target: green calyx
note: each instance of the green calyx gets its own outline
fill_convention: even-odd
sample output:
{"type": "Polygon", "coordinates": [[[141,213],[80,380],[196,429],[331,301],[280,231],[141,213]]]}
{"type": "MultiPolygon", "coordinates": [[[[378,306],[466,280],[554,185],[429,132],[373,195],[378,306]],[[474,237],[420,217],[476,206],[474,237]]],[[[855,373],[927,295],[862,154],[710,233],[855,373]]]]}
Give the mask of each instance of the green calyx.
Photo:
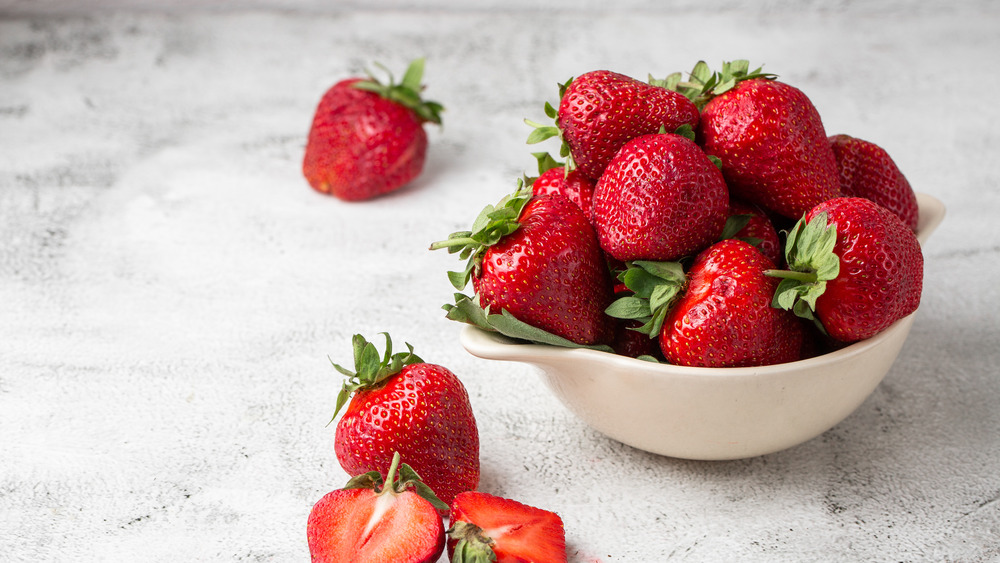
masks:
{"type": "Polygon", "coordinates": [[[344,489],[372,489],[379,495],[387,494],[392,495],[400,494],[407,490],[412,488],[415,493],[429,502],[438,510],[448,510],[448,505],[439,499],[429,486],[423,483],[416,471],[406,464],[401,462],[400,452],[396,451],[393,456],[389,470],[384,480],[379,471],[371,471],[351,478],[344,487],[344,489]]]}
{"type": "MultiPolygon", "coordinates": [[[[550,125],[540,123],[527,119],[524,120],[526,124],[533,128],[527,139],[527,144],[537,144],[552,138],[558,138],[561,142],[559,153],[560,157],[566,159],[566,167],[567,171],[572,170],[575,166],[572,159],[570,148],[563,138],[561,130],[558,123],[558,109],[549,102],[546,102],[543,109],[546,116],[554,123],[550,125]]],[[[564,83],[558,85],[559,89],[559,98],[560,102],[567,89],[574,79],[572,77],[564,83]]]]}
{"type": "Polygon", "coordinates": [[[456,521],[446,532],[450,539],[456,540],[451,563],[488,563],[496,561],[496,555],[493,549],[494,540],[486,535],[480,527],[465,521],[456,521]]]}
{"type": "Polygon", "coordinates": [[[455,304],[445,304],[443,308],[448,319],[469,324],[490,332],[495,332],[516,340],[538,344],[542,344],[570,348],[584,348],[607,352],[614,352],[610,346],[597,344],[593,345],[586,345],[577,343],[534,326],[517,319],[514,315],[503,309],[498,313],[491,312],[488,308],[484,309],[476,302],[478,300],[457,292],[454,296],[455,304]]]}
{"type": "Polygon", "coordinates": [[[679,72],[673,73],[662,79],[649,78],[649,84],[663,87],[680,93],[691,99],[700,110],[709,100],[730,90],[740,82],[756,78],[773,79],[777,78],[776,74],[762,72],[762,66],[750,71],[749,60],[740,60],[724,62],[720,71],[712,71],[708,64],[703,61],[698,61],[690,73],[687,81],[683,81],[683,75],[679,72]]]}
{"type": "Polygon", "coordinates": [[[480,267],[483,253],[491,246],[497,243],[504,237],[516,231],[520,226],[519,219],[522,211],[533,196],[531,186],[526,186],[523,180],[519,178],[517,190],[503,198],[495,205],[487,205],[476,218],[470,230],[452,233],[446,240],[435,242],[430,245],[430,250],[447,249],[450,254],[458,253],[461,259],[466,261],[466,267],[461,271],[448,272],[449,280],[456,289],[461,290],[467,285],[474,271],[480,267]]]}
{"type": "Polygon", "coordinates": [[[826,291],[826,282],[835,279],[839,274],[840,266],[839,257],[834,251],[837,238],[836,224],[829,225],[827,213],[820,213],[807,222],[804,218],[800,219],[788,233],[785,246],[785,257],[788,270],[767,270],[766,275],[781,279],[772,300],[772,306],[794,312],[797,316],[812,321],[823,331],[822,323],[815,316],[816,300],[826,291]]]}
{"type": "Polygon", "coordinates": [[[354,371],[349,370],[331,361],[336,370],[347,377],[338,396],[333,419],[352,395],[359,390],[374,387],[389,378],[397,374],[407,365],[420,363],[424,361],[413,353],[413,347],[407,343],[408,352],[392,353],[392,345],[390,336],[386,333],[382,333],[385,337],[385,353],[380,356],[374,344],[370,343],[361,334],[357,334],[352,338],[354,361],[354,371]]]}
{"type": "Polygon", "coordinates": [[[633,261],[628,264],[628,268],[619,274],[618,278],[633,293],[615,300],[606,310],[606,314],[616,318],[643,322],[641,327],[634,329],[653,338],[658,337],[666,317],[672,306],[686,288],[687,277],[680,262],[633,261]]]}
{"type": "Polygon", "coordinates": [[[421,92],[424,87],[422,83],[425,64],[425,58],[418,58],[411,62],[404,75],[401,82],[396,83],[393,74],[384,66],[376,62],[375,65],[388,75],[388,83],[381,83],[371,72],[367,72],[370,78],[353,83],[353,87],[363,90],[370,91],[410,109],[423,121],[442,124],[441,114],[445,108],[439,103],[422,99],[421,92]]]}

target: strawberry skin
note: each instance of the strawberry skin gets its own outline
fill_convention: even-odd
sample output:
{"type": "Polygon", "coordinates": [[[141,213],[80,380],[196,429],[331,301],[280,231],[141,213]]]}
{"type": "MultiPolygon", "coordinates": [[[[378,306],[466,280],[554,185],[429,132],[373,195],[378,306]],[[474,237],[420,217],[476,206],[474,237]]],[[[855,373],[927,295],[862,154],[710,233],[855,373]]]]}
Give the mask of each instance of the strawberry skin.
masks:
{"type": "Polygon", "coordinates": [[[576,168],[567,172],[564,165],[545,170],[532,184],[532,190],[535,195],[560,195],[567,198],[579,207],[586,217],[590,217],[591,204],[594,188],[593,183],[585,177],[576,168]]]}
{"type": "Polygon", "coordinates": [[[867,198],[885,207],[900,217],[911,229],[916,230],[918,218],[918,206],[916,196],[909,183],[889,154],[881,147],[868,141],[842,134],[828,137],[837,162],[842,193],[846,196],[867,198]]]}
{"type": "Polygon", "coordinates": [[[816,314],[831,337],[843,342],[853,342],[871,337],[918,309],[922,290],[923,260],[921,248],[912,230],[890,211],[865,198],[838,198],[818,205],[806,215],[807,222],[825,212],[829,225],[836,225],[837,235],[833,251],[839,258],[839,276],[826,282],[825,292],[816,299],[816,314]]]}
{"type": "Polygon", "coordinates": [[[616,260],[673,260],[696,252],[718,239],[724,228],[728,212],[728,191],[721,172],[695,143],[680,135],[665,133],[640,136],[626,143],[610,162],[595,189],[593,200],[593,222],[603,249],[616,260]]]}
{"type": "Polygon", "coordinates": [[[563,196],[533,196],[521,211],[518,229],[484,251],[480,266],[472,273],[472,281],[482,307],[496,311],[505,310],[523,322],[580,344],[608,343],[612,338],[613,322],[603,311],[611,303],[612,285],[604,256],[592,227],[580,208],[563,196]]]}
{"type": "Polygon", "coordinates": [[[616,152],[628,141],[641,135],[655,133],[662,128],[671,133],[684,124],[694,127],[698,123],[699,112],[693,102],[680,93],[643,82],[621,74],[605,70],[596,70],[577,77],[565,88],[559,104],[557,122],[564,141],[568,146],[574,163],[584,176],[596,182],[616,152]]]}
{"type": "Polygon", "coordinates": [[[732,236],[726,238],[738,238],[752,243],[760,249],[763,254],[775,264],[780,264],[782,259],[781,242],[776,229],[768,215],[757,206],[731,197],[729,211],[729,217],[745,217],[745,225],[732,236]]]}
{"type": "Polygon", "coordinates": [[[440,113],[443,109],[439,103],[420,99],[423,58],[413,61],[399,85],[390,78],[389,84],[383,84],[373,78],[350,78],[339,82],[325,92],[316,109],[308,137],[302,167],[303,176],[314,190],[348,201],[367,200],[398,189],[415,179],[423,169],[429,141],[422,125],[427,122],[441,123],[440,113]]]}
{"type": "Polygon", "coordinates": [[[445,367],[420,361],[414,356],[415,362],[385,371],[385,379],[344,388],[355,393],[336,427],[335,449],[338,460],[347,473],[354,475],[387,467],[395,452],[399,452],[437,495],[447,504],[459,492],[477,488],[480,474],[478,429],[467,391],[457,376],[445,367]]]}
{"type": "Polygon", "coordinates": [[[567,561],[564,528],[562,520],[556,513],[526,505],[517,501],[479,492],[465,492],[456,497],[451,509],[451,526],[448,542],[449,560],[458,563],[470,563],[474,561],[494,561],[488,557],[491,550],[497,563],[558,563],[567,561]]]}
{"type": "Polygon", "coordinates": [[[676,365],[711,367],[737,367],[770,365],[798,360],[803,344],[804,329],[798,318],[788,311],[772,307],[771,300],[779,281],[764,274],[775,266],[754,246],[741,240],[727,239],[712,245],[696,257],[688,273],[688,288],[668,314],[660,334],[660,346],[667,361],[676,365]]]}
{"type": "Polygon", "coordinates": [[[377,94],[352,87],[362,79],[355,78],[340,81],[324,94],[316,111],[309,135],[303,163],[303,173],[309,183],[315,190],[349,201],[366,200],[394,190],[412,181],[422,170],[426,156],[428,141],[420,119],[410,110],[377,94]]]}
{"type": "Polygon", "coordinates": [[[410,479],[398,487],[392,482],[400,456],[396,453],[389,471],[389,483],[384,485],[379,473],[360,475],[352,479],[345,488],[328,493],[313,506],[307,521],[307,536],[312,562],[317,563],[433,563],[442,554],[445,546],[445,532],[439,510],[445,505],[430,492],[419,492],[409,489],[415,478],[411,469],[404,466],[400,470],[401,479],[410,479]]]}
{"type": "Polygon", "coordinates": [[[818,112],[806,95],[800,90],[784,83],[766,78],[755,78],[739,82],[731,89],[710,99],[703,108],[698,130],[698,138],[706,153],[721,159],[723,174],[734,196],[759,205],[788,218],[797,219],[818,203],[841,195],[836,161],[818,112]]]}

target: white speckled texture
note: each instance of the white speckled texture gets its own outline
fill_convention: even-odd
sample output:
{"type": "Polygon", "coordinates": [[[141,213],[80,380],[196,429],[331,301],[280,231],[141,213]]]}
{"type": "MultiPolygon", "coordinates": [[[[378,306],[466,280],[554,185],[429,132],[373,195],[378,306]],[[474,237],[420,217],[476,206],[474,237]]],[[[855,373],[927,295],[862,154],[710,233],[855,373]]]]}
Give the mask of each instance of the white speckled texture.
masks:
{"type": "Polygon", "coordinates": [[[1000,46],[1000,12],[994,2],[768,2],[745,8],[743,2],[621,2],[614,11],[593,0],[574,13],[570,3],[484,2],[472,7],[436,0],[417,10],[400,1],[351,2],[332,9],[317,1],[236,2],[223,11],[188,0],[164,12],[157,2],[0,0],[0,559],[12,561],[306,561],[305,519],[313,502],[347,480],[334,457],[329,419],[340,380],[328,361],[348,362],[351,334],[387,331],[414,344],[425,359],[448,366],[465,380],[480,424],[483,471],[481,489],[559,512],[564,517],[572,562],[741,561],[1000,561],[1000,343],[998,276],[1000,189],[998,77],[992,55],[1000,46]],[[440,307],[453,293],[444,274],[458,259],[426,245],[468,225],[482,206],[501,197],[533,163],[523,118],[542,119],[542,102],[555,99],[558,81],[603,67],[641,78],[744,56],[810,94],[830,133],[851,133],[887,148],[916,188],[944,201],[949,214],[928,245],[924,300],[909,340],[887,379],[853,415],[820,437],[788,451],[737,462],[683,462],[630,449],[589,430],[554,400],[529,366],[478,360],[464,351],[440,307]],[[377,60],[399,71],[416,55],[427,56],[427,96],[447,105],[444,129],[430,129],[432,148],[426,171],[409,189],[372,202],[353,205],[315,194],[298,171],[311,114],[325,87],[377,60]]]}

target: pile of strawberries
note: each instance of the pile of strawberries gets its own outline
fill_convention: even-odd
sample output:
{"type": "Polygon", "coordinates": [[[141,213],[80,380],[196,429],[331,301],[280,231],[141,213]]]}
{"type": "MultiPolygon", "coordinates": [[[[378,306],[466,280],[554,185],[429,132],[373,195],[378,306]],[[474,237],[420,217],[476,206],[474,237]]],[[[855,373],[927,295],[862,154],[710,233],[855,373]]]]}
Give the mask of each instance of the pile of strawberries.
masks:
{"type": "MultiPolygon", "coordinates": [[[[758,366],[790,362],[871,337],[915,311],[921,299],[923,258],[915,233],[918,217],[916,195],[889,155],[876,144],[845,135],[827,136],[816,109],[803,92],[739,60],[714,72],[700,61],[683,81],[681,72],[646,83],[605,69],[586,73],[560,86],[559,106],[544,105],[554,125],[534,124],[528,143],[560,138],[560,162],[547,153],[538,153],[539,176],[521,178],[515,191],[481,212],[470,227],[430,246],[459,254],[466,266],[448,276],[459,293],[472,281],[475,296],[456,293],[446,316],[524,341],[597,350],[679,365],[717,367],[758,366]]],[[[384,354],[359,335],[354,337],[354,371],[334,365],[346,378],[333,416],[348,406],[337,424],[335,446],[338,462],[354,478],[316,503],[308,519],[308,540],[313,562],[433,562],[447,549],[452,561],[566,562],[564,525],[558,514],[476,490],[479,483],[479,434],[465,387],[453,373],[408,351],[394,354],[387,334],[384,354]]],[[[440,121],[441,105],[420,99],[422,59],[410,66],[401,83],[349,78],[326,92],[314,118],[302,170],[313,189],[349,201],[367,200],[402,187],[421,172],[427,143],[422,124],[440,121]]]]}
{"type": "Polygon", "coordinates": [[[484,209],[470,228],[430,246],[461,254],[467,267],[448,276],[460,292],[471,280],[476,297],[456,293],[454,304],[445,305],[449,317],[530,342],[587,347],[677,365],[715,367],[761,366],[794,361],[873,336],[917,309],[922,287],[923,258],[915,233],[918,213],[916,195],[889,155],[874,143],[844,135],[827,136],[817,110],[803,92],[739,60],[714,72],[700,61],[684,82],[680,73],[646,83],[605,69],[586,73],[560,86],[559,108],[545,104],[554,126],[535,124],[528,143],[559,137],[564,163],[539,152],[539,177],[520,179],[517,191],[484,209]]]}

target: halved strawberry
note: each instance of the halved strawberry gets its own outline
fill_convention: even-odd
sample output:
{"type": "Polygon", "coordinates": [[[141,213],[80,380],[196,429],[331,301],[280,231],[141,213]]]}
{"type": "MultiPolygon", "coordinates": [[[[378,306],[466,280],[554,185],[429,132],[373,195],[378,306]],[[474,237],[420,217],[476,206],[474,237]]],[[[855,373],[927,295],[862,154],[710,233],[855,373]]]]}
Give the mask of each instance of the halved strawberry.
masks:
{"type": "Polygon", "coordinates": [[[517,501],[479,492],[466,492],[457,496],[451,507],[451,526],[448,532],[448,550],[451,563],[469,563],[494,561],[498,563],[557,563],[567,561],[563,521],[556,513],[524,504],[517,501]]]}
{"type": "Polygon", "coordinates": [[[401,463],[398,451],[393,457],[384,481],[378,470],[353,477],[343,489],[328,493],[314,505],[307,522],[307,535],[311,558],[314,563],[371,563],[384,562],[405,563],[429,563],[437,560],[444,548],[445,538],[443,523],[438,511],[447,509],[447,505],[439,500],[408,465],[401,463]]]}

